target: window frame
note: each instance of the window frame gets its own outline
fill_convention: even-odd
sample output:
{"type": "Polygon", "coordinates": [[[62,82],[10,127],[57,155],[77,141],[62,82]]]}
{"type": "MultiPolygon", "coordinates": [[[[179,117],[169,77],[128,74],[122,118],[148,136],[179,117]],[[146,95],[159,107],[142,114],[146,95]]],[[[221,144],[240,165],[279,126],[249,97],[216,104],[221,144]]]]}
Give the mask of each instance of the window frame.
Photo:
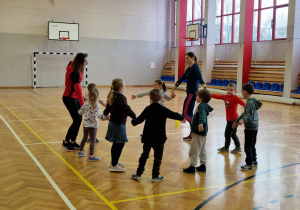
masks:
{"type": "Polygon", "coordinates": [[[262,8],[262,0],[258,0],[258,8],[253,10],[253,12],[257,11],[257,16],[258,14],[257,21],[257,28],[256,41],[252,41],[255,42],[260,42],[273,41],[282,40],[286,40],[286,38],[275,38],[276,20],[276,12],[278,8],[288,7],[289,5],[289,3],[285,4],[277,5],[277,0],[273,0],[273,6],[265,7],[262,8]],[[260,34],[261,32],[261,13],[263,10],[267,10],[268,9],[273,9],[272,29],[272,39],[268,40],[261,40],[260,34]]]}
{"type": "Polygon", "coordinates": [[[238,12],[236,12],[235,7],[236,0],[232,0],[232,12],[227,14],[224,14],[224,1],[226,0],[221,0],[221,13],[220,15],[216,15],[216,18],[214,19],[220,18],[220,38],[219,43],[215,43],[215,45],[232,44],[237,43],[239,42],[234,42],[235,28],[235,23],[234,25],[235,17],[236,15],[240,15],[240,11],[238,12]],[[223,18],[227,16],[231,16],[231,25],[232,23],[231,32],[231,41],[228,43],[224,43],[223,40],[223,18]]]}

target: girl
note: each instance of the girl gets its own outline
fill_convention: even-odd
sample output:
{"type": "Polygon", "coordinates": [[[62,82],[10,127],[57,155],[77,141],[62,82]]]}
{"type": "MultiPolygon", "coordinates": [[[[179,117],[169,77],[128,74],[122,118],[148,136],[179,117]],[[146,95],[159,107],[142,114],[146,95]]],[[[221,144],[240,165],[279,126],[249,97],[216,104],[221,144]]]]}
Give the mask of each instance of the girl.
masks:
{"type": "MultiPolygon", "coordinates": [[[[89,91],[93,89],[96,88],[96,85],[93,83],[91,83],[87,86],[88,92],[91,92],[89,91]]],[[[106,107],[106,104],[100,97],[97,99],[102,106],[106,107]]],[[[88,100],[88,96],[84,95],[84,99],[85,101],[88,100]]],[[[90,143],[90,138],[87,138],[89,139],[85,142],[90,143]]],[[[99,143],[99,139],[96,138],[96,143],[99,143]]]]}
{"type": "MultiPolygon", "coordinates": [[[[201,84],[203,88],[207,88],[203,80],[200,70],[199,66],[197,64],[197,58],[193,52],[189,52],[185,54],[185,60],[188,66],[188,67],[182,76],[178,80],[175,84],[171,92],[171,96],[174,97],[177,95],[173,92],[187,77],[188,81],[186,87],[186,89],[187,95],[183,105],[183,115],[187,120],[190,124],[191,124],[193,116],[193,111],[196,99],[196,92],[198,91],[199,87],[199,83],[201,84]]],[[[191,132],[187,137],[183,138],[183,140],[191,140],[192,138],[191,132]]]]}
{"type": "Polygon", "coordinates": [[[69,128],[66,136],[62,143],[62,147],[69,151],[73,151],[81,147],[76,143],[76,140],[82,119],[81,115],[78,114],[78,111],[84,103],[84,101],[80,84],[83,78],[83,73],[84,69],[87,64],[87,58],[86,54],[78,53],[74,59],[74,61],[69,63],[67,67],[67,71],[65,77],[65,90],[63,94],[63,102],[68,110],[73,120],[72,124],[69,128]]]}
{"type": "Polygon", "coordinates": [[[110,113],[109,123],[107,133],[105,139],[113,143],[111,150],[111,162],[110,171],[115,172],[123,172],[127,169],[121,167],[125,164],[118,163],[123,148],[126,142],[128,142],[126,131],[126,123],[127,115],[134,119],[137,118],[135,114],[127,103],[126,97],[122,94],[125,88],[123,80],[118,78],[113,80],[112,83],[111,90],[108,95],[107,100],[107,104],[106,108],[103,113],[106,117],[110,113]]]}
{"type": "Polygon", "coordinates": [[[83,151],[86,142],[89,135],[91,140],[90,149],[89,161],[96,161],[100,160],[100,158],[94,156],[94,150],[96,139],[98,124],[97,118],[102,118],[100,119],[104,120],[107,118],[101,114],[100,113],[100,107],[97,101],[98,101],[99,93],[98,89],[95,86],[92,90],[90,87],[88,94],[88,101],[82,106],[78,112],[81,115],[85,115],[83,124],[84,130],[84,135],[80,145],[80,150],[78,153],[78,157],[83,157],[86,155],[83,151]]]}
{"type": "MultiPolygon", "coordinates": [[[[167,92],[167,89],[164,82],[162,80],[158,79],[157,78],[154,82],[154,88],[159,89],[162,96],[162,100],[160,101],[159,102],[160,105],[165,106],[165,100],[173,100],[171,99],[176,97],[174,96],[175,97],[170,97],[167,92]]],[[[143,92],[142,92],[135,95],[132,95],[131,99],[134,100],[136,98],[141,98],[146,95],[149,96],[150,96],[150,92],[151,90],[143,92]]],[[[149,102],[152,103],[152,101],[149,102]]]]}

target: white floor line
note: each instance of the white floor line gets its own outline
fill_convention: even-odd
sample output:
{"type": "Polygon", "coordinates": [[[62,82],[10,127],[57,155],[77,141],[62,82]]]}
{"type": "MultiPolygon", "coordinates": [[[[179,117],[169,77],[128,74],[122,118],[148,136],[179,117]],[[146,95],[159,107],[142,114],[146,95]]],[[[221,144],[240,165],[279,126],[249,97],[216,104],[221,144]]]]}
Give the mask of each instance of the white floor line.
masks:
{"type": "Polygon", "coordinates": [[[6,125],[15,137],[19,142],[24,149],[36,164],[48,180],[53,187],[64,201],[69,208],[73,210],[77,210],[76,209],[72,204],[70,201],[57,185],[53,180],[51,177],[39,162],[26,146],[14,131],[1,115],[0,116],[0,117],[2,120],[6,125]]]}
{"type": "MultiPolygon", "coordinates": [[[[10,109],[31,109],[46,108],[51,108],[64,107],[63,105],[59,106],[41,106],[33,107],[35,106],[27,107],[10,107],[10,109]]],[[[4,108],[0,108],[1,109],[6,109],[5,106],[4,108]]]]}
{"type": "MultiPolygon", "coordinates": [[[[49,118],[39,119],[35,119],[21,120],[23,121],[38,121],[53,120],[57,120],[70,119],[70,117],[63,117],[61,118],[49,118]]],[[[7,122],[9,122],[20,121],[20,120],[7,120],[7,122]]]]}

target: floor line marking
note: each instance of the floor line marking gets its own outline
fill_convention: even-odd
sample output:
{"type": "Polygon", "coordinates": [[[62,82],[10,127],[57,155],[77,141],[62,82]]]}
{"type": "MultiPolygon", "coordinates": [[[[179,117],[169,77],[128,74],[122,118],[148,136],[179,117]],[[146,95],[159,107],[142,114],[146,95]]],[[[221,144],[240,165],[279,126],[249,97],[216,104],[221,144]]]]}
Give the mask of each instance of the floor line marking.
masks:
{"type": "Polygon", "coordinates": [[[104,201],[111,209],[116,210],[118,209],[110,202],[99,192],[95,189],[95,187],[91,184],[70,164],[59,154],[51,147],[43,139],[27,124],[21,119],[8,107],[1,101],[0,102],[4,107],[5,107],[18,119],[30,130],[33,134],[49,148],[53,153],[69,167],[84,183],[103,201],[104,201]]]}
{"type": "MultiPolygon", "coordinates": [[[[229,186],[233,184],[221,184],[223,185],[211,186],[205,187],[192,189],[180,191],[171,192],[169,193],[159,194],[155,195],[147,196],[140,197],[127,199],[114,201],[111,201],[111,203],[118,203],[131,201],[138,200],[146,199],[155,197],[159,197],[169,195],[184,193],[189,192],[198,191],[207,189],[211,189],[225,186],[229,186]]],[[[274,177],[262,179],[248,180],[241,183],[249,183],[263,181],[271,180],[273,179],[286,178],[298,176],[300,176],[300,173],[296,174],[294,174],[286,176],[286,175],[274,177]]]]}
{"type": "Polygon", "coordinates": [[[32,159],[44,175],[53,187],[63,200],[70,209],[74,210],[76,209],[70,201],[57,185],[48,173],[40,163],[30,151],[19,137],[11,127],[2,116],[1,114],[0,117],[5,124],[12,133],[23,148],[32,159]]]}
{"type": "Polygon", "coordinates": [[[293,164],[287,165],[280,167],[279,167],[265,171],[261,172],[262,173],[255,174],[238,181],[234,183],[229,186],[228,186],[214,194],[208,198],[195,208],[195,210],[198,210],[205,206],[208,203],[219,195],[233,187],[243,182],[253,178],[261,175],[267,173],[277,170],[292,166],[299,165],[300,163],[295,163],[293,164]]]}

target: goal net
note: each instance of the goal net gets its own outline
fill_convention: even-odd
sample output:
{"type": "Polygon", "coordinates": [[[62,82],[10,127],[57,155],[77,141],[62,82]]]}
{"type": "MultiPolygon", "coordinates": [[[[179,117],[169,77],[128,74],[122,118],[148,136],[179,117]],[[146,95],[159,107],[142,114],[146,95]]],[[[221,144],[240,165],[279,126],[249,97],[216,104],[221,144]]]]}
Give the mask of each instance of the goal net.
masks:
{"type": "MultiPolygon", "coordinates": [[[[32,60],[33,66],[32,70],[33,76],[33,88],[40,87],[65,87],[65,78],[66,68],[70,61],[73,61],[77,53],[65,53],[43,52],[34,52],[32,60]]],[[[87,82],[87,65],[84,73],[83,79],[80,86],[86,86],[87,82]]]]}

